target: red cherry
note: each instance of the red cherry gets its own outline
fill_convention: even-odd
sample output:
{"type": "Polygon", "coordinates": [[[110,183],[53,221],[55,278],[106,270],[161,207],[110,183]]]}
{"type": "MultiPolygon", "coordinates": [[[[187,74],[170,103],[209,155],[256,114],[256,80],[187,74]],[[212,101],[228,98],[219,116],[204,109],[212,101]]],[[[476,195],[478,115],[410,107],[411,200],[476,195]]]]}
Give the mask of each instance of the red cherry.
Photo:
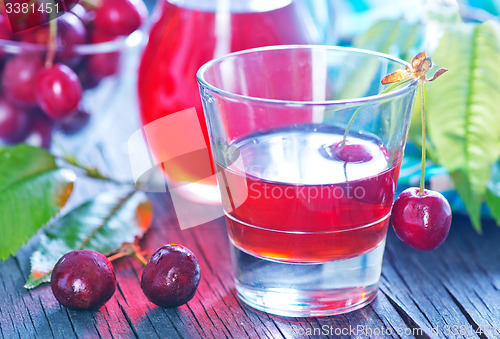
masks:
{"type": "Polygon", "coordinates": [[[140,27],[147,16],[147,10],[143,0],[107,0],[101,3],[103,4],[96,11],[96,17],[94,23],[96,28],[103,31],[116,36],[122,35],[124,36],[128,35],[140,27]]]}
{"type": "MultiPolygon", "coordinates": [[[[15,5],[10,13],[6,12],[13,32],[17,32],[42,25],[44,23],[48,22],[48,13],[45,11],[32,10],[31,6],[31,0],[18,0],[14,1],[11,1],[11,4],[15,5]],[[28,12],[22,10],[24,5],[24,8],[28,8],[28,12]],[[16,9],[19,4],[21,10],[17,11],[16,9]]],[[[35,7],[37,6],[35,3],[35,7]]]]}
{"type": "Polygon", "coordinates": [[[190,250],[182,245],[174,244],[169,244],[161,247],[154,252],[143,271],[141,281],[141,288],[148,299],[155,304],[162,307],[177,307],[186,303],[193,298],[195,294],[200,281],[200,266],[198,260],[190,250]]]}
{"type": "Polygon", "coordinates": [[[366,162],[371,161],[373,157],[367,149],[363,145],[359,144],[351,144],[345,143],[343,146],[341,141],[338,143],[334,144],[329,147],[333,158],[340,161],[345,162],[366,162]]]}
{"type": "Polygon", "coordinates": [[[2,88],[7,98],[19,105],[25,107],[31,107],[35,106],[37,102],[36,97],[36,80],[40,71],[43,69],[43,62],[40,56],[36,55],[24,55],[16,55],[6,62],[2,76],[2,88]]]}
{"type": "Polygon", "coordinates": [[[410,247],[418,250],[427,251],[432,250],[440,246],[445,240],[449,232],[451,221],[451,209],[449,204],[445,197],[440,193],[432,190],[425,190],[425,195],[419,196],[420,188],[408,188],[399,195],[394,204],[391,218],[393,227],[397,235],[404,243],[410,247]]]}
{"type": "MultiPolygon", "coordinates": [[[[116,51],[117,52],[103,53],[96,53],[88,56],[87,65],[88,69],[86,70],[89,74],[92,79],[96,80],[97,83],[103,78],[117,73],[119,69],[120,65],[120,52],[116,51]]],[[[91,32],[91,42],[95,44],[107,42],[115,40],[117,37],[109,34],[98,29],[91,32]]]]}
{"type": "Polygon", "coordinates": [[[73,50],[74,46],[75,46],[87,43],[87,31],[83,23],[77,16],[72,13],[66,13],[57,19],[58,23],[58,39],[57,44],[63,50],[57,54],[56,59],[62,62],[73,65],[80,61],[82,57],[78,57],[73,50]]]}
{"type": "Polygon", "coordinates": [[[23,110],[15,106],[7,100],[0,97],[0,139],[9,142],[15,142],[27,128],[28,120],[28,114],[23,110]]]}
{"type": "Polygon", "coordinates": [[[82,87],[83,90],[93,89],[99,85],[102,78],[94,77],[88,69],[87,67],[87,63],[86,62],[81,64],[75,69],[80,80],[82,87]]]}
{"type": "MultiPolygon", "coordinates": [[[[66,63],[75,64],[80,58],[76,57],[73,51],[73,46],[87,43],[87,32],[81,20],[77,16],[70,12],[63,15],[57,18],[57,34],[56,45],[61,51],[57,53],[57,59],[66,63]]],[[[48,23],[38,28],[25,33],[21,34],[21,41],[46,45],[50,39],[50,28],[48,23]]]]}
{"type": "Polygon", "coordinates": [[[114,294],[116,287],[116,275],[112,265],[106,257],[98,252],[87,250],[77,250],[65,254],[59,260],[54,267],[51,278],[51,288],[54,296],[61,305],[73,309],[98,309],[104,305],[114,294]]]}
{"type": "Polygon", "coordinates": [[[80,131],[89,123],[90,119],[90,114],[82,110],[78,110],[78,111],[61,121],[59,126],[63,133],[70,135],[74,134],[80,131]]]}
{"type": "Polygon", "coordinates": [[[79,80],[74,71],[67,66],[62,64],[56,64],[51,67],[40,72],[37,81],[37,97],[39,105],[47,115],[55,119],[65,118],[75,111],[82,97],[82,88],[79,80]]]}
{"type": "Polygon", "coordinates": [[[116,37],[118,36],[109,33],[105,31],[98,29],[93,29],[90,34],[90,39],[91,43],[95,44],[112,41],[118,38],[116,37]]]}
{"type": "Polygon", "coordinates": [[[29,43],[36,43],[36,40],[35,35],[36,29],[30,29],[28,30],[16,33],[13,34],[13,39],[17,41],[29,43]]]}
{"type": "Polygon", "coordinates": [[[0,13],[0,39],[5,40],[11,40],[12,38],[12,31],[8,22],[8,20],[4,14],[0,13]]]}
{"type": "Polygon", "coordinates": [[[116,74],[118,72],[120,65],[120,52],[114,52],[112,53],[102,53],[90,55],[88,59],[88,70],[92,75],[98,79],[108,76],[116,74]]]}
{"type": "Polygon", "coordinates": [[[36,113],[32,119],[28,134],[24,136],[24,143],[37,147],[42,147],[46,149],[50,149],[54,124],[54,122],[44,114],[40,112],[36,112],[36,113]]]}
{"type": "Polygon", "coordinates": [[[71,10],[78,4],[79,0],[62,0],[62,4],[64,8],[65,12],[69,12],[71,10]]]}
{"type": "MultiPolygon", "coordinates": [[[[6,21],[6,19],[4,15],[0,13],[0,40],[11,40],[13,39],[13,35],[9,25],[6,21]]],[[[6,54],[6,52],[0,46],[0,58],[3,58],[6,54]]]]}

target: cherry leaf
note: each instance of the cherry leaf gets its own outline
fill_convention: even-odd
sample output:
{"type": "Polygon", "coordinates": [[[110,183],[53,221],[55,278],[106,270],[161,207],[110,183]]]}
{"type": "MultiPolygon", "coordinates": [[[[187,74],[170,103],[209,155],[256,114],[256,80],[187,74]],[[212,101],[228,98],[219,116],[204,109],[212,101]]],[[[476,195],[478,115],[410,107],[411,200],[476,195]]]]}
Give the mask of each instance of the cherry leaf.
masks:
{"type": "MultiPolygon", "coordinates": [[[[390,19],[379,21],[371,27],[363,34],[354,39],[354,46],[360,48],[386,53],[390,53],[403,59],[406,60],[408,56],[413,57],[416,52],[415,50],[421,42],[423,34],[423,26],[417,23],[410,23],[406,20],[402,19],[390,19]]],[[[366,95],[368,90],[373,86],[372,79],[381,76],[377,79],[381,79],[384,75],[397,70],[393,69],[377,70],[377,63],[363,63],[353,59],[353,62],[357,62],[359,76],[356,72],[352,77],[357,80],[349,82],[342,88],[341,98],[352,98],[366,95]]],[[[411,69],[407,69],[408,75],[411,69]]],[[[381,88],[376,89],[381,91],[381,88]]]]}
{"type": "Polygon", "coordinates": [[[24,288],[34,288],[44,282],[49,282],[51,273],[55,264],[61,256],[68,252],[81,249],[92,250],[108,255],[121,247],[123,243],[133,243],[136,237],[141,238],[150,226],[152,219],[152,204],[143,192],[123,188],[100,194],[72,210],[47,227],[41,236],[39,247],[31,254],[31,273],[24,288]]]}
{"type": "Polygon", "coordinates": [[[491,179],[487,186],[486,201],[489,208],[493,217],[496,221],[500,227],[500,160],[493,168],[492,175],[491,179]]]}
{"type": "Polygon", "coordinates": [[[394,72],[387,75],[382,78],[381,83],[383,85],[399,82],[411,76],[411,72],[410,74],[407,70],[398,70],[394,72]]]}
{"type": "Polygon", "coordinates": [[[491,167],[500,158],[500,112],[497,107],[500,99],[500,31],[496,23],[488,22],[483,24],[464,24],[448,29],[441,39],[439,45],[432,58],[435,63],[449,68],[446,76],[427,85],[426,110],[429,134],[435,148],[436,158],[450,173],[457,191],[464,202],[474,227],[477,231],[481,231],[481,205],[485,198],[487,185],[491,175],[491,167]]]}
{"type": "Polygon", "coordinates": [[[7,147],[0,147],[0,259],[4,260],[10,255],[14,255],[19,248],[44,225],[60,211],[72,193],[75,175],[71,170],[59,168],[54,157],[45,150],[21,144],[17,146],[7,147]]]}
{"type": "Polygon", "coordinates": [[[415,56],[412,61],[412,68],[417,71],[421,71],[421,69],[423,65],[427,58],[427,53],[425,52],[421,52],[415,56]]]}

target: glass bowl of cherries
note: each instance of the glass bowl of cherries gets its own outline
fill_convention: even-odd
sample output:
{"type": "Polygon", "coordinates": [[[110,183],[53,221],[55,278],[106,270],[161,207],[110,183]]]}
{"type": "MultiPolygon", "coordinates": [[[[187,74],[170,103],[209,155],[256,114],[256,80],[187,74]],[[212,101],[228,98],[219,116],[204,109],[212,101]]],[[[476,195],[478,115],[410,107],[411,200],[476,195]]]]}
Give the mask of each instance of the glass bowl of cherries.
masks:
{"type": "MultiPolygon", "coordinates": [[[[83,129],[89,122],[100,119],[94,116],[111,97],[116,91],[116,85],[124,69],[122,65],[128,49],[139,44],[142,36],[141,29],[147,17],[147,10],[143,0],[83,0],[78,3],[74,2],[67,12],[51,20],[41,18],[38,12],[36,17],[30,12],[22,14],[22,6],[19,14],[13,18],[15,8],[4,6],[0,12],[0,144],[12,144],[24,142],[40,147],[50,148],[54,131],[71,135],[83,129]],[[31,25],[29,29],[21,29],[25,23],[31,25]],[[35,25],[29,21],[40,20],[35,25]]],[[[27,7],[28,11],[37,7],[27,7]]]]}

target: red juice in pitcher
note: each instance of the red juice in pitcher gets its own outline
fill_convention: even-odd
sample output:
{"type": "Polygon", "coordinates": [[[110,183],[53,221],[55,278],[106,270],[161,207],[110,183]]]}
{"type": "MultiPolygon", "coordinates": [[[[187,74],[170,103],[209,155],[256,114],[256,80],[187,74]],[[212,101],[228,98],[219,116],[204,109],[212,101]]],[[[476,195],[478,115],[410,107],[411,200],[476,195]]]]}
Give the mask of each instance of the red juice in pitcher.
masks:
{"type": "Polygon", "coordinates": [[[250,254],[268,259],[300,263],[312,263],[351,258],[361,255],[377,247],[385,238],[400,165],[400,159],[390,162],[387,150],[375,137],[359,136],[349,136],[348,142],[362,147],[369,155],[368,160],[347,162],[335,159],[330,152],[329,146],[342,141],[342,131],[332,128],[309,126],[286,128],[248,137],[235,143],[240,159],[225,167],[219,164],[219,180],[223,188],[226,184],[226,193],[222,194],[230,238],[236,247],[250,254]]]}
{"type": "MultiPolygon", "coordinates": [[[[208,146],[208,136],[195,73],[207,61],[233,51],[270,45],[309,43],[310,39],[304,23],[300,18],[298,7],[294,0],[264,1],[235,0],[191,1],[159,0],[156,16],[157,20],[151,30],[148,44],[144,51],[139,70],[139,82],[138,86],[142,124],[147,124],[159,118],[195,106],[205,139],[208,146]]],[[[189,181],[190,177],[197,179],[195,173],[183,164],[171,165],[178,172],[166,173],[172,180],[189,181]]]]}

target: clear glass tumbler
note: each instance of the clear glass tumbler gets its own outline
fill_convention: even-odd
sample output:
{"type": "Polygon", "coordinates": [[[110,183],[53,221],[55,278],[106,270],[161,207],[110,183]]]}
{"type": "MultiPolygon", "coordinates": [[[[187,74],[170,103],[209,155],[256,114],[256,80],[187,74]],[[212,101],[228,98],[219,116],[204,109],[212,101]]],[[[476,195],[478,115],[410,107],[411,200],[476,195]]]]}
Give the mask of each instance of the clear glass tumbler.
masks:
{"type": "Polygon", "coordinates": [[[387,229],[417,86],[416,81],[384,94],[378,94],[385,88],[379,83],[384,75],[406,66],[405,62],[387,55],[357,49],[323,46],[298,46],[273,46],[233,53],[207,63],[198,71],[198,79],[231,246],[236,288],[241,299],[254,308],[271,313],[286,316],[318,316],[345,313],[362,307],[374,299],[378,288],[387,229]]]}

